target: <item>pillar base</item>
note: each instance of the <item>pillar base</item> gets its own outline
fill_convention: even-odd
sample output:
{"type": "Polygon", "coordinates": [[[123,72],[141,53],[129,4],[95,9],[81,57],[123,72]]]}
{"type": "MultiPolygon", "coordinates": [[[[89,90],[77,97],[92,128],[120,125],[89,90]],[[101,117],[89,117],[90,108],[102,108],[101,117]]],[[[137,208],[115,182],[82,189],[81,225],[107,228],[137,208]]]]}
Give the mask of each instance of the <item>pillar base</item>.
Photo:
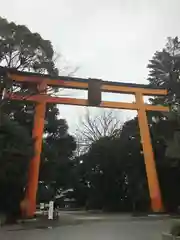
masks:
{"type": "Polygon", "coordinates": [[[20,205],[22,218],[27,219],[34,218],[36,209],[36,204],[32,204],[32,202],[27,199],[24,199],[21,203],[20,205]]]}

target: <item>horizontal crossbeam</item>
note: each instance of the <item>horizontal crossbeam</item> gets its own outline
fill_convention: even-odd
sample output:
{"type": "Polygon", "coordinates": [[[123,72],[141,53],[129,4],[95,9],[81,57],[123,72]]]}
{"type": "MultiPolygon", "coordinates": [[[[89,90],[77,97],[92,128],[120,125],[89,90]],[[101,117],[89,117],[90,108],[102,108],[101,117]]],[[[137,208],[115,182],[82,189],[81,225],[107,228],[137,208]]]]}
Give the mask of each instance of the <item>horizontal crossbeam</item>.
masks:
{"type": "MultiPolygon", "coordinates": [[[[37,102],[42,102],[58,104],[70,105],[89,106],[88,104],[88,100],[84,99],[69,98],[59,97],[54,97],[43,94],[39,95],[35,95],[31,96],[28,97],[17,94],[10,94],[12,95],[8,97],[12,100],[23,100],[37,102]]],[[[140,109],[140,106],[136,103],[117,102],[107,101],[102,101],[100,105],[98,107],[108,108],[125,109],[132,110],[136,110],[140,109]]],[[[152,111],[157,111],[168,112],[169,110],[169,108],[164,106],[158,106],[146,104],[143,105],[143,106],[147,111],[151,110],[152,111]]]]}
{"type": "MultiPolygon", "coordinates": [[[[37,83],[42,83],[42,81],[45,81],[48,86],[51,86],[63,88],[77,89],[84,90],[88,90],[88,83],[89,79],[85,79],[69,77],[54,77],[54,78],[47,75],[37,74],[32,73],[20,72],[11,73],[11,70],[8,75],[9,77],[10,78],[17,82],[22,82],[37,83]]],[[[141,84],[127,83],[120,82],[102,81],[102,85],[101,88],[102,92],[124,93],[127,94],[134,94],[138,92],[142,93],[144,95],[154,96],[154,95],[158,96],[165,95],[167,94],[167,90],[163,88],[154,88],[153,86],[141,84]]]]}

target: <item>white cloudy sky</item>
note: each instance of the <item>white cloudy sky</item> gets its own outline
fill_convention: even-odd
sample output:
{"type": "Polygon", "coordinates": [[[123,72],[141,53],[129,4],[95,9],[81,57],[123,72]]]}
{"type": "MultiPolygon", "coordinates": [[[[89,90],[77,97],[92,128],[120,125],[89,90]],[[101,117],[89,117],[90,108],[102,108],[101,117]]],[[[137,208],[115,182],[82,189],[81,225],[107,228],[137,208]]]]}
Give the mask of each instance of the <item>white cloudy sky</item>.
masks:
{"type": "MultiPolygon", "coordinates": [[[[180,6],[180,0],[50,0],[33,0],[29,1],[19,0],[6,0],[1,3],[0,16],[5,17],[10,21],[14,21],[19,24],[26,24],[33,32],[38,32],[46,39],[51,40],[57,52],[62,53],[66,59],[73,66],[79,66],[80,68],[76,74],[78,77],[92,77],[107,80],[142,83],[146,83],[146,78],[148,72],[146,68],[148,61],[156,50],[161,49],[165,44],[167,36],[173,36],[180,35],[180,26],[179,28],[180,16],[179,12],[180,6]]],[[[62,116],[67,118],[72,131],[78,122],[80,116],[84,115],[84,110],[81,108],[66,106],[61,106],[61,112],[62,116]]]]}

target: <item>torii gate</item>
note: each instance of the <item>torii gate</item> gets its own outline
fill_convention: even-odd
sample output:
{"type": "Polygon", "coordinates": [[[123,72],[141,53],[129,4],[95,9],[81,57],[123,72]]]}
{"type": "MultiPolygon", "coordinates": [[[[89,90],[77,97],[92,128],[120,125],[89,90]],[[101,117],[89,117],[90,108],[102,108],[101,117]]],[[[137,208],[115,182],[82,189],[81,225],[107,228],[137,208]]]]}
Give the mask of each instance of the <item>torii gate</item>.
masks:
{"type": "MultiPolygon", "coordinates": [[[[29,176],[25,200],[26,204],[26,216],[31,218],[34,214],[36,209],[36,196],[38,185],[39,170],[43,131],[44,131],[44,119],[46,107],[46,103],[63,104],[85,106],[93,106],[105,108],[113,108],[122,109],[137,110],[138,114],[138,119],[143,150],[148,183],[151,202],[152,211],[157,212],[163,211],[163,205],[159,183],[155,164],[153,151],[150,136],[146,113],[146,111],[169,111],[169,108],[164,106],[157,106],[145,104],[143,100],[143,96],[162,96],[167,94],[167,89],[158,88],[153,88],[147,85],[125,83],[104,81],[93,79],[84,79],[68,77],[51,77],[50,75],[46,75],[8,70],[8,77],[14,81],[21,83],[26,82],[36,84],[39,91],[37,95],[27,96],[25,100],[36,102],[34,120],[33,137],[36,138],[35,147],[35,155],[30,163],[29,172],[29,176]],[[59,97],[52,97],[45,93],[48,86],[84,90],[88,90],[88,99],[82,99],[59,97]],[[123,93],[135,95],[136,103],[101,101],[101,92],[123,93]]],[[[22,100],[22,96],[17,94],[11,94],[11,100],[22,100]]]]}

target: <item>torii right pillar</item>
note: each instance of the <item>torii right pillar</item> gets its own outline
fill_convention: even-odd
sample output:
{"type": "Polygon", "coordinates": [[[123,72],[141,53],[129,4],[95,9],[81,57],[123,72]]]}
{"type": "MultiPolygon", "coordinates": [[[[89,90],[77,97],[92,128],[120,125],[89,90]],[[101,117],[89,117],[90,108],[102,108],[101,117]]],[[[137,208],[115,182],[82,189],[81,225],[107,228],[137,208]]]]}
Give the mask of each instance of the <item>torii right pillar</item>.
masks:
{"type": "Polygon", "coordinates": [[[148,183],[150,197],[151,203],[151,210],[154,212],[163,212],[164,210],[161,194],[156,167],[153,150],[152,146],[151,141],[148,123],[147,118],[146,111],[143,99],[143,97],[142,93],[136,93],[135,98],[136,96],[136,102],[138,106],[138,119],[140,131],[142,145],[143,149],[145,165],[148,183]]]}

